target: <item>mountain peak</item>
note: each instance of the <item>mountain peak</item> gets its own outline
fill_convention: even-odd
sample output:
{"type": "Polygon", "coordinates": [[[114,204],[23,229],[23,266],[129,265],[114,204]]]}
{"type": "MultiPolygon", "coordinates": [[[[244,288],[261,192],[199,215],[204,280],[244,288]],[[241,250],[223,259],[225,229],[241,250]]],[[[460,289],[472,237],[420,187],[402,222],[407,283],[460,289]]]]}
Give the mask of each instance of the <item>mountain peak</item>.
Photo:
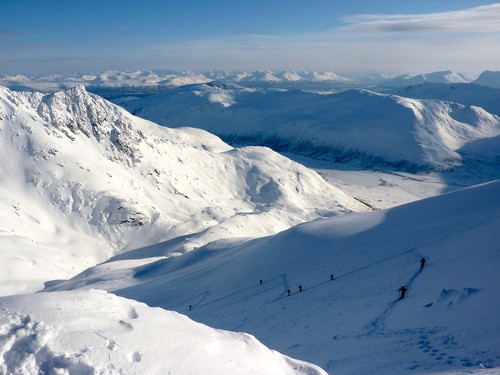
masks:
{"type": "MultiPolygon", "coordinates": [[[[101,262],[118,251],[183,236],[187,239],[179,245],[178,252],[188,251],[203,244],[224,238],[239,237],[257,237],[272,234],[304,221],[354,210],[367,210],[359,202],[326,182],[317,174],[266,148],[253,147],[234,149],[206,131],[191,128],[169,129],[139,118],[79,86],[52,94],[13,92],[0,87],[0,158],[4,161],[0,167],[0,179],[17,189],[0,187],[0,209],[15,218],[20,215],[33,224],[28,231],[20,224],[16,227],[24,236],[41,242],[51,249],[51,254],[67,251],[67,243],[52,235],[64,231],[81,259],[76,264],[101,262]],[[88,235],[97,243],[93,254],[85,255],[89,245],[88,235]]],[[[61,277],[59,267],[71,272],[67,265],[47,266],[61,277]]],[[[9,261],[0,256],[0,265],[9,265],[9,261]]],[[[6,274],[0,266],[0,275],[6,274]]]]}
{"type": "Polygon", "coordinates": [[[495,88],[499,88],[500,90],[500,71],[491,71],[487,70],[483,72],[482,72],[477,79],[472,82],[472,83],[490,87],[495,88]]]}
{"type": "Polygon", "coordinates": [[[86,87],[82,84],[80,84],[76,86],[67,90],[66,91],[67,94],[72,96],[75,97],[84,97],[90,94],[88,92],[86,89],[86,87]]]}

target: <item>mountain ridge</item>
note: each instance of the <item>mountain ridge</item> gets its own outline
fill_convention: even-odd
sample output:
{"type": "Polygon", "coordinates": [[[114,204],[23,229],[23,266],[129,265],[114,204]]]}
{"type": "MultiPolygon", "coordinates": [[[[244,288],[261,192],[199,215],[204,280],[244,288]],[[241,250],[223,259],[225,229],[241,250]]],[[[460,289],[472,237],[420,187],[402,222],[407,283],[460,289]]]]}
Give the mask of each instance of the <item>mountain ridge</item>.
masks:
{"type": "MultiPolygon", "coordinates": [[[[179,236],[190,235],[178,250],[184,252],[207,242],[226,237],[251,237],[272,234],[301,222],[326,215],[334,215],[354,209],[365,210],[366,206],[326,182],[314,172],[265,148],[254,147],[235,149],[203,130],[191,128],[168,129],[133,116],[121,108],[87,92],[83,86],[52,94],[18,93],[0,87],[0,155],[4,161],[0,170],[0,195],[13,218],[21,214],[30,217],[30,211],[41,215],[33,218],[32,238],[28,227],[16,228],[31,238],[43,242],[43,233],[47,228],[45,245],[64,251],[46,222],[68,232],[78,244],[79,253],[85,264],[101,261],[126,248],[155,243],[179,236]],[[85,256],[85,241],[89,235],[101,243],[85,256]],[[258,224],[265,217],[267,225],[258,224]]],[[[38,259],[31,247],[23,264],[31,268],[31,259],[38,259]]],[[[6,265],[17,255],[8,251],[4,253],[6,265]]],[[[67,272],[71,272],[72,264],[66,264],[67,272]]],[[[11,225],[7,219],[4,227],[11,225]]]]}
{"type": "Polygon", "coordinates": [[[203,84],[190,86],[134,100],[116,101],[135,114],[167,126],[189,125],[203,128],[234,144],[256,144],[268,146],[279,151],[293,152],[333,160],[359,160],[370,165],[385,164],[405,169],[445,169],[462,164],[462,157],[457,151],[463,144],[476,139],[496,135],[500,128],[500,119],[479,108],[431,99],[413,99],[366,90],[353,90],[323,94],[299,90],[254,89],[203,84]]]}

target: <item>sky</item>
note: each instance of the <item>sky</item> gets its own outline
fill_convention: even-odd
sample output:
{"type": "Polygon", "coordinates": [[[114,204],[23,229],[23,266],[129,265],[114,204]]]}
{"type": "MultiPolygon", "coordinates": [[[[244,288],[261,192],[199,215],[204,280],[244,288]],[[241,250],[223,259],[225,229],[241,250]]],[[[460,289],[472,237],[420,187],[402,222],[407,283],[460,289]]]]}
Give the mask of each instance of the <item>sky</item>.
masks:
{"type": "Polygon", "coordinates": [[[500,70],[500,1],[454,0],[354,0],[346,1],[324,0],[164,0],[0,0],[0,74],[66,74],[76,72],[101,72],[107,70],[137,70],[160,69],[205,71],[210,70],[235,70],[282,69],[329,71],[352,75],[366,72],[421,73],[444,70],[476,74],[486,70],[500,70]]]}

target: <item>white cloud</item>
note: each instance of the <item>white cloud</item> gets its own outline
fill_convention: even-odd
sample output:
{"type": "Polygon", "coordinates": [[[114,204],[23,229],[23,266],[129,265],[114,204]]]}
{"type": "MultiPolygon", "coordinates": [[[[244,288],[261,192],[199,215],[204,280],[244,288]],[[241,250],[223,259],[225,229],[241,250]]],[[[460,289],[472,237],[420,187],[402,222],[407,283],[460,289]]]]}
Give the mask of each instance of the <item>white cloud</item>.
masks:
{"type": "Polygon", "coordinates": [[[362,15],[349,18],[350,25],[322,32],[290,35],[242,35],[193,41],[182,44],[157,46],[156,52],[161,61],[167,62],[181,68],[203,69],[204,65],[213,68],[230,69],[234,68],[245,69],[302,69],[331,70],[341,73],[353,73],[376,70],[394,73],[410,72],[419,73],[441,70],[451,70],[462,72],[478,73],[484,70],[500,70],[500,43],[498,43],[500,28],[500,4],[485,6],[454,12],[419,15],[362,15]]]}
{"type": "MultiPolygon", "coordinates": [[[[72,56],[93,57],[91,61],[75,61],[71,63],[33,64],[38,70],[44,67],[59,71],[61,67],[84,71],[110,69],[140,69],[161,68],[202,70],[209,69],[265,69],[328,70],[343,74],[367,71],[383,71],[397,74],[406,72],[421,73],[442,70],[451,70],[459,72],[479,73],[484,70],[500,70],[500,3],[452,12],[409,15],[360,15],[348,17],[347,25],[322,32],[279,35],[225,35],[218,37],[175,42],[171,41],[153,45],[146,43],[135,44],[135,48],[119,45],[112,49],[87,50],[80,48],[66,53],[61,47],[43,55],[38,51],[35,59],[57,56],[72,56]]],[[[0,61],[0,71],[18,70],[21,64],[9,61],[5,55],[0,61]]],[[[32,52],[25,48],[26,56],[20,53],[8,59],[32,57],[32,52]]]]}
{"type": "Polygon", "coordinates": [[[395,32],[406,33],[437,32],[500,32],[500,4],[493,4],[459,11],[427,14],[391,15],[357,15],[344,18],[345,22],[351,24],[342,28],[344,31],[357,32],[395,32]]]}

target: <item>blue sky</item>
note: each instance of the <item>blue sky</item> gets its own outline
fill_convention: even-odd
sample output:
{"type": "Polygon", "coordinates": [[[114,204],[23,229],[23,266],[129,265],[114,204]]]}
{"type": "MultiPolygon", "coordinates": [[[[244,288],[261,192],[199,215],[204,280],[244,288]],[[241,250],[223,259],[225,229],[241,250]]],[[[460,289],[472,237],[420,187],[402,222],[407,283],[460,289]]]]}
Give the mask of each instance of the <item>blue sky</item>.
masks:
{"type": "Polygon", "coordinates": [[[164,69],[185,70],[232,69],[287,69],[326,70],[350,74],[368,71],[378,71],[394,73],[412,72],[419,73],[440,70],[477,73],[487,69],[500,71],[500,2],[467,0],[357,0],[345,1],[323,0],[195,0],[173,1],[145,0],[141,1],[123,0],[0,0],[0,74],[95,72],[107,70],[164,69]]]}

